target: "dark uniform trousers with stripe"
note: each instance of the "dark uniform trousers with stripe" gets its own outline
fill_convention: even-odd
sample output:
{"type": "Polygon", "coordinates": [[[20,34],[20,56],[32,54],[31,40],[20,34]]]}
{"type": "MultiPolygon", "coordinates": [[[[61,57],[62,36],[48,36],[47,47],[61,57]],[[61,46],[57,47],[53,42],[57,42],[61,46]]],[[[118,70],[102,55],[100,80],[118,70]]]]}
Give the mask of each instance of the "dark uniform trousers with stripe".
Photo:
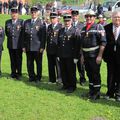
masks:
{"type": "Polygon", "coordinates": [[[99,48],[101,45],[105,46],[106,44],[105,30],[104,29],[102,25],[97,25],[99,24],[94,23],[89,30],[86,30],[86,26],[84,27],[83,28],[81,32],[82,48],[83,53],[84,57],[85,67],[87,74],[87,75],[89,79],[89,91],[91,95],[95,95],[98,94],[99,96],[100,92],[101,85],[100,68],[101,64],[97,64],[96,62],[96,58],[97,58],[99,52],[99,48]]]}
{"type": "Polygon", "coordinates": [[[75,90],[76,86],[76,79],[75,66],[76,66],[73,61],[75,53],[75,46],[76,38],[74,36],[75,30],[72,26],[66,33],[65,28],[60,29],[59,33],[58,34],[58,56],[60,59],[60,64],[61,74],[62,78],[63,86],[64,87],[67,89],[71,89],[75,90]]]}
{"type": "Polygon", "coordinates": [[[23,47],[26,49],[27,63],[27,69],[29,77],[29,80],[32,81],[40,81],[42,76],[42,58],[43,54],[41,52],[40,54],[40,49],[43,48],[44,50],[44,45],[43,47],[41,43],[44,43],[41,41],[45,39],[42,39],[46,37],[46,31],[45,27],[42,23],[40,19],[38,18],[35,22],[34,24],[33,24],[31,19],[26,20],[24,23],[24,40],[23,44],[24,43],[23,47]],[[37,73],[35,75],[34,64],[34,60],[36,63],[36,68],[37,73]]]}
{"type": "Polygon", "coordinates": [[[48,27],[47,34],[47,46],[46,48],[48,61],[48,65],[49,79],[50,82],[56,82],[56,77],[58,80],[61,79],[60,69],[59,62],[57,59],[57,47],[58,37],[58,33],[59,29],[63,28],[62,27],[62,24],[59,23],[58,22],[54,28],[51,23],[48,27]]]}
{"type": "Polygon", "coordinates": [[[8,20],[7,19],[5,26],[5,31],[7,38],[7,45],[9,53],[11,65],[11,75],[12,77],[21,76],[22,74],[22,49],[23,33],[23,20],[19,19],[13,24],[12,21],[12,19],[8,20]]]}

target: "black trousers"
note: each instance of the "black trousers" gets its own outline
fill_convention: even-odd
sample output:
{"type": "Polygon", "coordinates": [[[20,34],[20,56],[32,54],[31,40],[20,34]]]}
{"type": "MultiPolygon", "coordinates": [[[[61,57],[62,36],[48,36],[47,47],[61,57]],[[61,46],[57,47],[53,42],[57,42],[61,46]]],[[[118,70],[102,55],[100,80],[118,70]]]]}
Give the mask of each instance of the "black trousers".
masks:
{"type": "Polygon", "coordinates": [[[1,63],[2,51],[0,51],[0,74],[1,72],[1,63]]]}
{"type": "Polygon", "coordinates": [[[60,69],[59,62],[56,58],[56,55],[47,54],[48,62],[48,66],[49,80],[51,82],[56,82],[56,78],[60,78],[61,77],[60,73],[60,69]]]}
{"type": "MultiPolygon", "coordinates": [[[[84,64],[81,64],[80,58],[77,63],[77,68],[79,73],[80,79],[80,80],[84,79],[82,80],[85,80],[85,68],[84,64]]],[[[81,81],[81,82],[82,82],[83,81],[81,81]]]]}
{"type": "Polygon", "coordinates": [[[85,62],[85,67],[87,74],[87,75],[89,79],[89,88],[90,92],[94,93],[95,94],[99,93],[100,92],[101,84],[100,69],[100,65],[102,64],[97,64],[96,61],[96,57],[91,58],[93,57],[86,57],[84,58],[85,62]]]}
{"type": "Polygon", "coordinates": [[[114,60],[110,62],[107,62],[107,86],[108,92],[107,90],[107,95],[113,97],[114,95],[115,93],[115,95],[120,97],[120,64],[117,64],[116,60],[114,60]]]}
{"type": "Polygon", "coordinates": [[[11,64],[11,75],[20,75],[21,77],[22,73],[22,49],[9,49],[10,60],[11,64]]]}
{"type": "Polygon", "coordinates": [[[27,72],[28,70],[29,79],[33,80],[37,80],[35,79],[40,80],[41,80],[42,74],[42,53],[41,53],[38,51],[28,51],[26,52],[27,58],[27,72]],[[37,74],[38,75],[35,74],[34,65],[34,60],[36,62],[37,74]]]}
{"type": "Polygon", "coordinates": [[[65,87],[69,89],[70,88],[71,88],[75,89],[76,87],[76,77],[75,68],[76,66],[73,61],[73,58],[60,58],[60,63],[61,75],[64,88],[65,87]]]}

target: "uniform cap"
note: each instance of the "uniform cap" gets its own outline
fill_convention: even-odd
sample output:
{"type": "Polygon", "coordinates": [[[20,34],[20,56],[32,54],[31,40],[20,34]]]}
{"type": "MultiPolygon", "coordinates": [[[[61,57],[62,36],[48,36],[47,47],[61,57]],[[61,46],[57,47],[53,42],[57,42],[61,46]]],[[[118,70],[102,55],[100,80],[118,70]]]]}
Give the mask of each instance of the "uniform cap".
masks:
{"type": "Polygon", "coordinates": [[[50,18],[54,18],[58,17],[58,14],[55,12],[51,12],[50,14],[50,18]]]}
{"type": "Polygon", "coordinates": [[[18,13],[18,7],[12,7],[11,9],[11,13],[18,13]]]}
{"type": "Polygon", "coordinates": [[[84,15],[87,15],[96,16],[95,12],[92,10],[88,10],[86,14],[84,15]]]}
{"type": "Polygon", "coordinates": [[[32,6],[31,8],[31,12],[36,11],[38,11],[40,9],[36,6],[32,6]]]}
{"type": "Polygon", "coordinates": [[[72,18],[71,14],[65,14],[63,17],[64,21],[70,21],[72,18]]]}
{"type": "Polygon", "coordinates": [[[74,15],[79,15],[79,11],[77,10],[72,10],[71,14],[74,15]]]}

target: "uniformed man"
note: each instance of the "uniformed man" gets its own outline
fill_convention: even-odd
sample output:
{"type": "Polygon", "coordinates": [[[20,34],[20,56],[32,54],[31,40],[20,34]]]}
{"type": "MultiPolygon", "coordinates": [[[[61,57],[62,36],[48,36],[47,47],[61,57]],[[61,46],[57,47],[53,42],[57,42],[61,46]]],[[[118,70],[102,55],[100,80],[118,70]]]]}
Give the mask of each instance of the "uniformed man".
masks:
{"type": "Polygon", "coordinates": [[[42,22],[39,17],[39,13],[38,10],[39,10],[37,6],[33,6],[31,9],[31,19],[26,20],[24,23],[24,44],[23,51],[26,52],[27,58],[27,68],[29,77],[29,81],[31,82],[33,81],[37,82],[41,80],[42,74],[42,58],[44,46],[42,46],[41,42],[45,39],[42,39],[46,37],[46,29],[45,29],[43,24],[42,23],[42,22]],[[34,67],[34,61],[36,62],[37,74],[35,74],[34,67]]]}
{"type": "Polygon", "coordinates": [[[60,75],[59,61],[57,61],[57,45],[58,33],[59,29],[63,28],[62,27],[62,24],[60,23],[58,23],[58,16],[56,12],[51,12],[50,15],[50,19],[51,23],[48,27],[47,32],[47,49],[46,47],[48,62],[48,68],[49,78],[49,82],[53,82],[52,83],[56,82],[56,77],[59,81],[60,78],[61,80],[60,75]]]}
{"type": "Polygon", "coordinates": [[[60,62],[61,75],[62,79],[63,85],[62,89],[65,90],[67,90],[68,93],[73,93],[76,88],[76,81],[75,68],[74,59],[75,45],[76,39],[74,33],[75,35],[75,30],[72,25],[72,18],[70,14],[66,14],[66,16],[65,14],[63,18],[64,20],[64,27],[61,29],[60,30],[58,34],[58,55],[60,62]]]}
{"type": "MultiPolygon", "coordinates": [[[[83,28],[84,24],[81,22],[79,22],[79,11],[77,10],[72,10],[71,15],[72,13],[72,22],[73,20],[72,25],[76,30],[76,33],[79,29],[79,31],[83,28]]],[[[80,79],[80,84],[83,85],[84,85],[85,81],[86,83],[85,74],[85,70],[84,63],[82,63],[81,58],[81,53],[79,53],[79,58],[77,64],[77,66],[80,78],[79,81],[80,79]]]]}
{"type": "Polygon", "coordinates": [[[9,51],[11,66],[11,77],[14,78],[19,79],[19,78],[22,74],[22,49],[23,33],[23,20],[21,19],[19,19],[18,9],[15,7],[14,6],[11,10],[11,19],[7,20],[5,24],[5,31],[7,38],[7,46],[9,51]]]}
{"type": "Polygon", "coordinates": [[[100,98],[101,79],[100,76],[100,68],[102,59],[102,55],[106,44],[106,40],[105,31],[102,25],[98,24],[95,23],[96,15],[95,17],[95,12],[91,10],[89,10],[86,14],[85,16],[86,20],[86,24],[81,31],[81,38],[82,48],[84,59],[86,72],[89,79],[89,98],[95,100],[100,98]]]}
{"type": "Polygon", "coordinates": [[[0,26],[0,76],[2,72],[1,71],[1,59],[3,47],[3,43],[5,35],[3,27],[0,26]]]}

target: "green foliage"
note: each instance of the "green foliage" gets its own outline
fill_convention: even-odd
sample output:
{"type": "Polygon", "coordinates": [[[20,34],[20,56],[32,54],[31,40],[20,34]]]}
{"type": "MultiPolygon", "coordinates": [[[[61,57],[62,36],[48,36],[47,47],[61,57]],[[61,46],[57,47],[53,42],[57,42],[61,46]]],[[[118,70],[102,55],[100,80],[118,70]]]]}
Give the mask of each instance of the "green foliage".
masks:
{"type": "MultiPolygon", "coordinates": [[[[66,92],[58,90],[61,86],[60,85],[52,84],[48,84],[48,76],[47,61],[46,54],[44,54],[43,59],[43,76],[41,84],[31,83],[28,82],[28,78],[26,66],[26,57],[24,52],[23,55],[23,77],[19,81],[15,79],[11,79],[9,76],[10,72],[10,62],[7,48],[6,47],[6,40],[5,38],[4,45],[4,50],[2,56],[2,75],[0,78],[0,120],[92,120],[96,118],[102,118],[105,120],[120,120],[120,103],[118,103],[113,100],[107,101],[102,98],[100,100],[94,101],[90,101],[90,100],[86,98],[82,98],[81,95],[88,92],[88,81],[85,86],[81,87],[78,83],[77,86],[77,90],[72,94],[67,94],[66,92]]],[[[102,79],[102,84],[101,93],[105,95],[106,89],[106,64],[103,62],[101,69],[102,79]]],[[[4,26],[5,21],[11,17],[8,15],[0,15],[0,25],[4,26]]],[[[29,16],[21,16],[21,18],[25,19],[29,18],[29,16]]]]}

